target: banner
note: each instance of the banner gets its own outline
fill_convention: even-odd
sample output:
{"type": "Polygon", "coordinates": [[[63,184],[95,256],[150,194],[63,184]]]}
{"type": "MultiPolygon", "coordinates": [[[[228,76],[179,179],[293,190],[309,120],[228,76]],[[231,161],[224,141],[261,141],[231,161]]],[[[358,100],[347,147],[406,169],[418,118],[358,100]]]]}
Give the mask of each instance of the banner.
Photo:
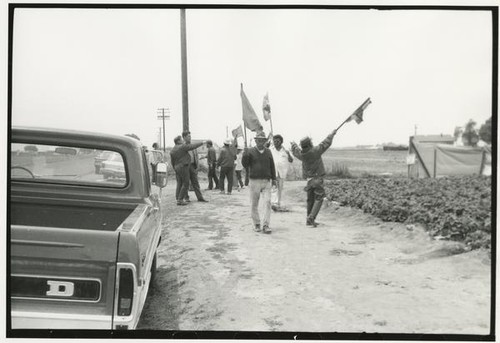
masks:
{"type": "Polygon", "coordinates": [[[244,136],[243,134],[243,130],[241,125],[239,125],[236,129],[232,130],[232,136],[235,138],[239,137],[243,137],[244,136]]]}
{"type": "Polygon", "coordinates": [[[371,102],[370,98],[368,98],[348,119],[347,122],[352,121],[350,120],[355,120],[357,124],[360,124],[363,120],[363,112],[368,106],[371,102]]]}
{"type": "Polygon", "coordinates": [[[245,94],[243,90],[243,87],[241,87],[240,96],[241,94],[242,103],[243,117],[243,121],[246,127],[247,128],[252,131],[257,132],[264,130],[254,110],[245,94]]]}
{"type": "Polygon", "coordinates": [[[262,108],[263,112],[264,119],[267,121],[271,119],[270,112],[271,114],[271,109],[269,101],[268,93],[264,96],[262,108]]]}

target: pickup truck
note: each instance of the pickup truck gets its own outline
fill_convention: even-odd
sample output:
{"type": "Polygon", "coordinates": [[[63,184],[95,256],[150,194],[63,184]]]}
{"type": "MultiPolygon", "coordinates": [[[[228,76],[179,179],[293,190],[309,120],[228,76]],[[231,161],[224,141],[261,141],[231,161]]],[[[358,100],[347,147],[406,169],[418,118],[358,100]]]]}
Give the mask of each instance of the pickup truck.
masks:
{"type": "Polygon", "coordinates": [[[138,140],[130,137],[78,131],[38,128],[12,127],[10,138],[10,180],[8,206],[9,241],[8,250],[8,287],[10,314],[10,329],[101,329],[112,330],[136,328],[156,269],[157,249],[160,243],[162,214],[160,208],[161,188],[166,185],[166,164],[158,163],[156,179],[152,180],[149,174],[146,153],[138,140]],[[102,169],[96,170],[94,161],[106,153],[114,158],[111,164],[101,160],[102,169]],[[104,174],[107,167],[121,172],[104,174]]]}

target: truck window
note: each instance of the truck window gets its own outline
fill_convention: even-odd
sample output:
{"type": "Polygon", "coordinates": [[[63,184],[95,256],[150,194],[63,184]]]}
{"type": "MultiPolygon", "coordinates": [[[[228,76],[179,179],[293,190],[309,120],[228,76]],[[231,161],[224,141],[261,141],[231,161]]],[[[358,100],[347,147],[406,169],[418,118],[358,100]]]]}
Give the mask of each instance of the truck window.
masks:
{"type": "Polygon", "coordinates": [[[11,180],[20,180],[29,182],[62,183],[70,184],[93,185],[108,187],[125,187],[128,179],[123,156],[118,152],[114,151],[83,148],[67,146],[56,146],[36,144],[11,143],[11,165],[10,172],[11,180]]]}

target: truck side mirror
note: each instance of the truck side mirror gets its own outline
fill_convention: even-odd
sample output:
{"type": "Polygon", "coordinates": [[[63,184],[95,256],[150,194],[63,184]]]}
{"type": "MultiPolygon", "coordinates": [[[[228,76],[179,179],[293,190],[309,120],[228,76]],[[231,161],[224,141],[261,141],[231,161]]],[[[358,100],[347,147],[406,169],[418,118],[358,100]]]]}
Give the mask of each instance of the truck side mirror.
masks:
{"type": "Polygon", "coordinates": [[[156,186],[160,187],[161,188],[165,187],[167,184],[167,163],[159,162],[156,166],[156,178],[155,182],[156,186]]]}

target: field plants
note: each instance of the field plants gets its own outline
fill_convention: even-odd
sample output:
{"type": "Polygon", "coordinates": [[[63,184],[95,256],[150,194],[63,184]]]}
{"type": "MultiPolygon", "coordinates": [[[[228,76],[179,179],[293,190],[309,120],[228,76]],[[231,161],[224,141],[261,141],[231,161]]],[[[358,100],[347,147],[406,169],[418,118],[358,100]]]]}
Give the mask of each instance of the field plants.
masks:
{"type": "Polygon", "coordinates": [[[408,224],[421,224],[432,236],[451,240],[465,242],[471,249],[482,248],[489,248],[491,244],[491,177],[468,176],[466,177],[450,177],[435,179],[410,179],[402,177],[385,178],[381,177],[372,177],[351,179],[331,180],[326,181],[327,197],[343,206],[358,208],[385,221],[401,222],[408,224]]]}

